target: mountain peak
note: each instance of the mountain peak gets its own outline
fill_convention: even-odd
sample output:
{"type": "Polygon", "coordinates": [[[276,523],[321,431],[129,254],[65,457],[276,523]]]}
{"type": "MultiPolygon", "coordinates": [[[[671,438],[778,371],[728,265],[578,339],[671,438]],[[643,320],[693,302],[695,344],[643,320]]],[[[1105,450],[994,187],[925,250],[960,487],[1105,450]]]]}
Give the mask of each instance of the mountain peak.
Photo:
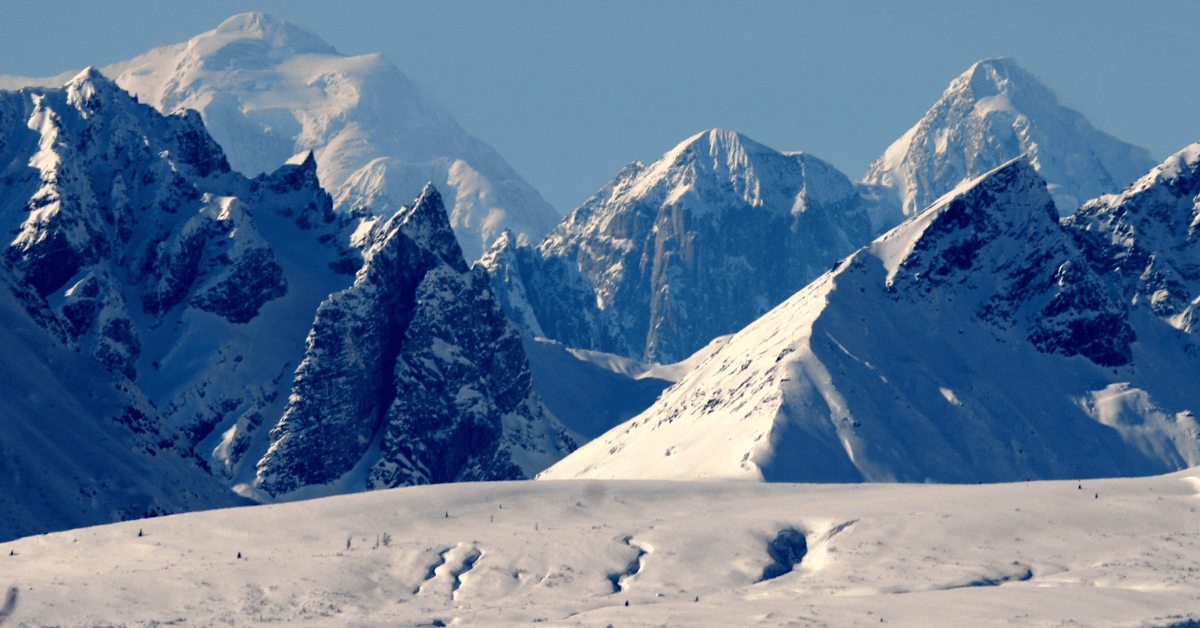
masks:
{"type": "Polygon", "coordinates": [[[440,194],[431,181],[425,185],[420,194],[408,208],[400,210],[392,220],[398,219],[400,228],[405,234],[423,247],[433,252],[441,258],[457,272],[466,272],[467,266],[459,244],[451,226],[440,194]]]}
{"type": "Polygon", "coordinates": [[[714,164],[724,162],[732,166],[746,164],[747,154],[774,153],[775,151],[738,132],[717,128],[713,128],[694,135],[682,142],[664,156],[664,160],[678,163],[681,159],[707,156],[713,158],[714,164]]]}
{"type": "Polygon", "coordinates": [[[337,54],[335,49],[319,37],[315,32],[304,26],[261,12],[249,12],[232,16],[221,23],[212,33],[219,35],[234,35],[243,38],[261,39],[269,42],[273,48],[286,48],[295,53],[337,54]]]}
{"type": "Polygon", "coordinates": [[[1115,192],[1155,165],[1148,152],[1095,129],[1082,114],[1062,106],[1049,88],[1010,58],[981,59],[953,80],[923,118],[892,145],[871,165],[861,182],[894,189],[905,216],[915,214],[966,179],[977,177],[1020,155],[1030,154],[1032,164],[1048,184],[1059,214],[1066,215],[1078,208],[1083,200],[1115,192]]]}
{"type": "Polygon", "coordinates": [[[1039,77],[1021,67],[1015,60],[1005,57],[998,57],[978,61],[952,83],[944,93],[940,102],[966,95],[971,100],[977,103],[993,97],[1001,96],[1006,98],[1008,102],[998,103],[1007,108],[1019,110],[1017,113],[1033,114],[1037,109],[1059,106],[1057,98],[1049,88],[1042,83],[1039,77]]]}
{"type": "Polygon", "coordinates": [[[88,82],[92,82],[101,81],[107,83],[112,83],[94,66],[89,66],[81,71],[66,84],[68,87],[81,85],[88,82]]]}
{"type": "Polygon", "coordinates": [[[644,196],[654,187],[666,186],[667,203],[686,202],[692,212],[716,211],[708,201],[725,196],[723,190],[731,185],[746,205],[794,215],[802,214],[812,205],[845,203],[854,193],[851,183],[844,175],[822,160],[802,152],[782,153],[735,131],[713,128],[694,135],[678,145],[649,167],[637,171],[638,182],[629,189],[633,194],[644,196]]]}
{"type": "Polygon", "coordinates": [[[335,48],[327,43],[307,27],[261,12],[250,12],[235,15],[225,20],[215,29],[192,39],[190,43],[194,45],[205,41],[220,43],[214,48],[203,45],[198,46],[198,51],[204,56],[220,55],[221,52],[229,52],[230,58],[243,57],[252,52],[239,46],[236,51],[223,51],[226,46],[237,41],[262,41],[269,50],[293,54],[338,54],[335,48]]]}
{"type": "MultiPolygon", "coordinates": [[[[571,346],[614,353],[641,360],[669,362],[683,359],[719,335],[727,334],[757,318],[869,239],[870,221],[848,177],[811,154],[778,152],[734,131],[711,129],[689,137],[646,168],[632,163],[569,216],[537,247],[541,258],[528,267],[543,269],[562,290],[551,299],[532,297],[529,305],[547,336],[571,346]]],[[[496,292],[519,292],[502,286],[496,292]]]]}
{"type": "Polygon", "coordinates": [[[80,72],[64,85],[68,96],[68,102],[74,106],[82,105],[86,108],[93,109],[99,98],[107,99],[110,95],[116,92],[124,93],[115,83],[106,77],[94,66],[89,66],[80,72]]]}
{"type": "Polygon", "coordinates": [[[226,19],[217,27],[216,32],[221,33],[226,33],[240,31],[261,31],[282,27],[286,22],[279,18],[261,11],[252,11],[234,15],[226,19]]]}

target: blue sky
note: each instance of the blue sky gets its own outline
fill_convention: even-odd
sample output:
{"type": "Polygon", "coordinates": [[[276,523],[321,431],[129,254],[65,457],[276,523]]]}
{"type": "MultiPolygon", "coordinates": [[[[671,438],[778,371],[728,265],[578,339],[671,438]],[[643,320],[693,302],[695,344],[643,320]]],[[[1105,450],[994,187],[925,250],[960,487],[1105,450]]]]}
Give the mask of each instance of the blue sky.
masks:
{"type": "Polygon", "coordinates": [[[485,3],[449,0],[345,2],[260,0],[82,2],[77,0],[0,0],[0,74],[40,76],[127,59],[156,46],[183,41],[238,13],[257,9],[306,25],[345,55],[381,52],[449,108],[466,130],[491,144],[562,213],[576,207],[632,160],[651,161],[690,135],[710,127],[734,129],[779,150],[803,150],[828,161],[854,179],[933,104],[949,82],[981,57],[1010,56],[1041,77],[1066,105],[1083,113],[1100,129],[1148,149],[1159,159],[1200,138],[1200,74],[1195,67],[1200,34],[1200,0],[1056,2],[1052,1],[879,1],[591,2],[524,0],[485,3]]]}

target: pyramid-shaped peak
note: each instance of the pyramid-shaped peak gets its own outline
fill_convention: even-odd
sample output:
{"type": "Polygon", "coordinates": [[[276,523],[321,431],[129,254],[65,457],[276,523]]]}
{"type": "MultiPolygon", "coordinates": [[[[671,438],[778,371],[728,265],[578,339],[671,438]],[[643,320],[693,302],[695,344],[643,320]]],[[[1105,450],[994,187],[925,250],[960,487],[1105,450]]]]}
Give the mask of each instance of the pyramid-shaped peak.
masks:
{"type": "Polygon", "coordinates": [[[403,208],[396,214],[402,231],[424,248],[428,249],[448,263],[457,272],[466,272],[467,268],[466,262],[452,228],[440,194],[432,182],[425,185],[421,193],[408,208],[403,208]]]}
{"type": "Polygon", "coordinates": [[[1011,98],[1019,95],[1049,103],[1056,103],[1057,99],[1036,75],[1022,68],[1014,59],[1006,57],[998,57],[978,61],[952,83],[947,91],[947,95],[961,92],[969,88],[971,98],[977,101],[989,97],[1003,94],[1011,98]]]}
{"type": "Polygon", "coordinates": [[[738,132],[713,127],[690,137],[678,145],[670,154],[688,154],[717,156],[764,153],[775,153],[776,151],[738,132]]]}
{"type": "Polygon", "coordinates": [[[112,94],[125,92],[93,66],[88,66],[64,85],[68,95],[68,101],[74,106],[82,105],[89,110],[102,100],[110,100],[112,94]]]}
{"type": "Polygon", "coordinates": [[[235,15],[225,20],[211,33],[222,38],[245,39],[256,39],[266,41],[271,48],[287,50],[294,53],[306,53],[337,54],[336,50],[322,39],[313,31],[303,25],[287,21],[263,12],[250,12],[235,15]]]}
{"type": "Polygon", "coordinates": [[[932,204],[927,211],[932,212],[943,211],[957,200],[971,200],[997,214],[1006,223],[1016,228],[1036,220],[1046,219],[1051,223],[1057,223],[1058,219],[1044,180],[1039,174],[1029,155],[1021,155],[976,178],[967,180],[932,204]],[[997,199],[1003,199],[1005,203],[996,203],[997,199]]]}
{"type": "Polygon", "coordinates": [[[64,85],[68,92],[85,92],[89,95],[96,92],[123,91],[112,81],[103,75],[98,69],[93,66],[89,66],[81,71],[64,85]]]}
{"type": "Polygon", "coordinates": [[[306,150],[294,155],[285,162],[285,165],[294,165],[303,167],[305,169],[315,170],[317,166],[314,151],[310,150],[306,150]]]}
{"type": "Polygon", "coordinates": [[[67,86],[76,86],[88,82],[101,81],[107,83],[112,83],[94,66],[88,66],[80,72],[67,83],[67,86]]]}
{"type": "Polygon", "coordinates": [[[1034,74],[1025,70],[1010,57],[979,60],[954,80],[916,125],[894,142],[871,166],[861,181],[894,189],[904,216],[916,213],[966,179],[976,177],[1022,154],[1031,154],[1034,167],[1048,183],[1060,215],[1070,215],[1084,200],[1117,191],[1154,166],[1148,152],[1095,129],[1081,113],[1062,106],[1052,91],[1034,74]]]}

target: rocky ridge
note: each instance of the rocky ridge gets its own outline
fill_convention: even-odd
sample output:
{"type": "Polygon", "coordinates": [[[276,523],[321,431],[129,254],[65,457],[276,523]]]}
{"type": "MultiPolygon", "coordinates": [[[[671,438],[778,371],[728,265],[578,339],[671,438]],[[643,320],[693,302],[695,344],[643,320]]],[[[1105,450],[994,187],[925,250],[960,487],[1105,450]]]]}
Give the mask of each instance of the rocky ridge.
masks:
{"type": "MultiPolygon", "coordinates": [[[[1194,339],[1180,332],[1183,318],[1164,309],[1154,317],[1153,300],[1123,286],[1111,260],[1129,258],[1126,247],[1089,249],[1075,243],[1082,227],[1099,243],[1129,243],[1111,217],[1137,216],[1129,202],[1173,209],[1161,232],[1183,235],[1195,219],[1191,194],[1192,153],[1185,150],[1120,195],[1089,202],[1077,217],[1060,226],[1047,187],[1028,160],[1016,160],[963,184],[924,211],[847,258],[777,308],[737,334],[641,415],[609,431],[544,473],[541,477],[727,477],[790,482],[875,481],[995,482],[1031,479],[1150,475],[1200,463],[1199,399],[1192,384],[1200,374],[1194,339]]],[[[1145,259],[1169,258],[1174,241],[1144,236],[1145,259]]],[[[1125,277],[1141,277],[1145,268],[1134,263],[1125,277]]],[[[1181,303],[1198,297],[1183,291],[1181,303]]]]}
{"type": "MultiPolygon", "coordinates": [[[[7,166],[0,174],[0,219],[15,236],[4,252],[18,280],[45,299],[54,316],[40,319],[75,349],[92,357],[145,396],[180,437],[181,455],[195,455],[229,486],[261,499],[340,476],[339,491],[369,489],[366,479],[348,480],[348,468],[322,477],[299,474],[266,490],[255,489],[259,467],[278,470],[279,454],[259,465],[272,445],[272,430],[284,415],[294,418],[320,388],[304,376],[337,320],[348,320],[335,341],[357,352],[359,390],[321,408],[370,429],[369,442],[382,440],[385,411],[405,384],[394,371],[401,349],[414,352],[434,340],[407,331],[414,320],[446,341],[467,335],[456,361],[485,365],[460,377],[484,377],[486,383],[435,380],[449,371],[427,374],[426,386],[465,397],[470,386],[478,398],[477,437],[441,449],[449,456],[465,451],[475,477],[525,477],[573,448],[572,439],[529,389],[527,365],[516,332],[497,318],[485,271],[468,268],[435,188],[429,186],[416,201],[387,220],[365,211],[339,215],[319,182],[317,159],[304,151],[272,174],[249,179],[233,171],[195,112],[165,116],[130,96],[91,68],[60,89],[32,88],[0,94],[0,152],[7,166]],[[486,331],[460,328],[482,316],[492,322],[486,331]],[[456,320],[438,319],[456,307],[456,320]]],[[[335,461],[366,455],[354,439],[335,454],[313,443],[289,449],[289,465],[339,469],[335,461]]],[[[443,473],[424,476],[395,474],[369,484],[374,487],[458,477],[443,473]]]]}

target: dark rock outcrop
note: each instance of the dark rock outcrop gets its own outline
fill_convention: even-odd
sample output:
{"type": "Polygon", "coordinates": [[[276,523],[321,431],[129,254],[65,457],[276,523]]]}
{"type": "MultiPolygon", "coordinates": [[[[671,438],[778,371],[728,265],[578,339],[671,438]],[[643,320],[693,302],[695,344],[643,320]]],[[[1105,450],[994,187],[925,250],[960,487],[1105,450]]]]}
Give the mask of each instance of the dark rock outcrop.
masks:
{"type": "Polygon", "coordinates": [[[280,423],[271,431],[272,447],[258,464],[257,486],[271,494],[287,493],[306,485],[327,484],[347,473],[377,446],[378,452],[367,481],[367,488],[456,481],[526,478],[574,448],[574,441],[535,397],[517,329],[505,319],[492,295],[488,276],[483,268],[467,269],[436,190],[428,185],[420,197],[364,236],[363,265],[350,288],[334,294],[321,304],[293,383],[291,399],[280,423]]]}

